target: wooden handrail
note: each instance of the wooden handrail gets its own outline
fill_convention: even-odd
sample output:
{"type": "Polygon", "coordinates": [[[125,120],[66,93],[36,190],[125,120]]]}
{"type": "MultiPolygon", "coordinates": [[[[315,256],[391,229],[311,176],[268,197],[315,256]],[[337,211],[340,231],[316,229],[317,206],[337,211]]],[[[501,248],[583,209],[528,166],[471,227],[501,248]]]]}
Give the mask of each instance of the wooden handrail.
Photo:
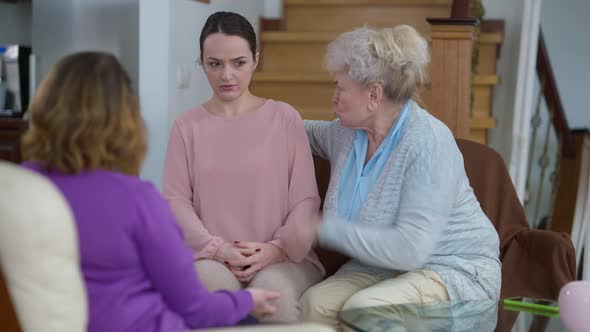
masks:
{"type": "Polygon", "coordinates": [[[470,0],[453,0],[451,10],[451,14],[450,18],[453,19],[461,19],[470,18],[470,0]]]}
{"type": "Polygon", "coordinates": [[[426,20],[432,25],[442,25],[446,24],[455,25],[469,25],[473,26],[477,24],[477,19],[473,18],[471,14],[471,0],[453,0],[451,7],[451,13],[449,18],[427,18],[426,20]]]}
{"type": "Polygon", "coordinates": [[[571,158],[575,157],[575,144],[573,135],[568,125],[566,116],[562,104],[551,64],[542,31],[540,29],[539,34],[536,68],[539,78],[545,82],[542,92],[547,104],[549,112],[553,112],[553,125],[557,136],[561,138],[561,152],[564,157],[571,158]]]}

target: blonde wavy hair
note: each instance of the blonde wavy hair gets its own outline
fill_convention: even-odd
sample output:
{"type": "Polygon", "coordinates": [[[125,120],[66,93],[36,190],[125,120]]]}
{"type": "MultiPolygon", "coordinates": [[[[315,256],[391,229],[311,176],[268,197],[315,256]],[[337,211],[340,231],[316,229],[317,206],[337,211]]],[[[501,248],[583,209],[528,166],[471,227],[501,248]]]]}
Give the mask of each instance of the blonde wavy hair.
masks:
{"type": "Polygon", "coordinates": [[[67,174],[75,174],[88,169],[104,169],[132,175],[138,174],[147,149],[145,127],[140,111],[138,98],[133,89],[129,76],[117,59],[112,54],[97,52],[81,52],[64,57],[51,70],[47,77],[41,84],[30,105],[30,128],[22,139],[22,150],[25,160],[37,162],[48,171],[57,170],[67,174]]]}
{"type": "Polygon", "coordinates": [[[419,92],[427,78],[427,67],[430,60],[430,54],[427,41],[412,27],[407,25],[399,25],[392,28],[386,28],[378,30],[367,27],[362,27],[342,34],[328,45],[325,61],[325,66],[328,71],[334,73],[345,69],[349,77],[365,86],[378,82],[383,86],[385,95],[394,102],[403,102],[411,98],[419,100],[419,92]]]}

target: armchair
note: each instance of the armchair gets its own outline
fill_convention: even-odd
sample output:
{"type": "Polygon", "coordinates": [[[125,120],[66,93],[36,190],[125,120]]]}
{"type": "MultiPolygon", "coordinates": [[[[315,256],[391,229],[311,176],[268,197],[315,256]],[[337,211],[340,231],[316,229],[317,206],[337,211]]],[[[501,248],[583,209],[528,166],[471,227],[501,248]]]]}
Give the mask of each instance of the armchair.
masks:
{"type": "Polygon", "coordinates": [[[0,302],[3,309],[0,313],[3,328],[9,327],[11,331],[85,331],[87,319],[87,302],[79,265],[77,238],[72,215],[63,197],[49,181],[38,175],[12,164],[0,162],[0,289],[0,302]]]}
{"type": "MultiPolygon", "coordinates": [[[[457,143],[463,155],[466,171],[472,187],[484,211],[499,233],[500,243],[500,258],[502,262],[502,279],[501,298],[520,296],[539,298],[556,299],[562,286],[575,279],[576,273],[575,254],[572,242],[568,234],[541,230],[534,230],[529,228],[524,210],[517,196],[503,160],[497,152],[487,146],[467,140],[457,139],[457,143]]],[[[500,310],[497,331],[509,331],[517,318],[517,313],[500,310]]]]}

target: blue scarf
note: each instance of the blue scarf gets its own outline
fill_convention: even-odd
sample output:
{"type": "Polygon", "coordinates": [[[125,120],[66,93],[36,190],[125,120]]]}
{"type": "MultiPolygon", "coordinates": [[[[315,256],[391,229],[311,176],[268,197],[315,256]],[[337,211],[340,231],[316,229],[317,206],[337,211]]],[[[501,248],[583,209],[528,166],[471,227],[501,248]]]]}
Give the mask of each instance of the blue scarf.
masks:
{"type": "Polygon", "coordinates": [[[368,138],[365,130],[356,130],[352,148],[340,178],[338,197],[338,214],[339,218],[348,222],[354,222],[358,220],[360,210],[363,204],[381,172],[386,162],[395,148],[399,140],[403,128],[409,113],[414,104],[414,100],[409,100],[404,106],[397,119],[386,137],[370,160],[364,165],[367,153],[368,145],[368,138]]]}

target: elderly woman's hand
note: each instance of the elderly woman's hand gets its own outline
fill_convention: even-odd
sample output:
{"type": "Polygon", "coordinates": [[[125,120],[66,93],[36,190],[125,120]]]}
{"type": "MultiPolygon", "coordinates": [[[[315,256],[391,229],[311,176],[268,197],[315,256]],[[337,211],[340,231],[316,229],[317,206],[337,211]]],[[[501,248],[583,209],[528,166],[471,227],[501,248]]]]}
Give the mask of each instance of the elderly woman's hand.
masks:
{"type": "Polygon", "coordinates": [[[233,260],[227,262],[232,269],[232,271],[238,280],[242,282],[249,282],[257,272],[268,266],[285,260],[287,256],[283,250],[273,244],[265,243],[238,241],[235,241],[234,246],[246,257],[233,260]]]}

